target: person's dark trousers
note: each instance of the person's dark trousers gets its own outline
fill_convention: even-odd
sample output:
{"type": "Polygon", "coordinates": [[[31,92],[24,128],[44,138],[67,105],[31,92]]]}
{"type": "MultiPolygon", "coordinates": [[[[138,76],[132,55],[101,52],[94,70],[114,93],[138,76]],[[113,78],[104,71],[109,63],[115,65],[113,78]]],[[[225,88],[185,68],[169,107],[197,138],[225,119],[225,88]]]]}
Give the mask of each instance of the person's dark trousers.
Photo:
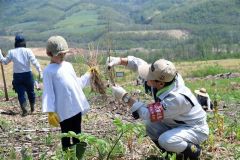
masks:
{"type": "MultiPolygon", "coordinates": [[[[76,133],[77,134],[81,133],[81,122],[82,116],[81,112],[76,115],[72,117],[61,122],[60,121],[61,131],[63,133],[69,133],[67,132],[72,131],[76,133]]],[[[80,142],[78,139],[74,138],[72,138],[72,144],[71,142],[71,138],[67,137],[64,137],[61,139],[62,145],[63,150],[76,144],[80,142]]]]}
{"type": "Polygon", "coordinates": [[[13,76],[13,83],[12,81],[13,87],[18,95],[18,99],[21,107],[26,101],[25,92],[27,92],[27,94],[29,101],[30,104],[34,104],[35,102],[34,84],[34,80],[31,70],[30,72],[18,73],[14,73],[13,76]]]}

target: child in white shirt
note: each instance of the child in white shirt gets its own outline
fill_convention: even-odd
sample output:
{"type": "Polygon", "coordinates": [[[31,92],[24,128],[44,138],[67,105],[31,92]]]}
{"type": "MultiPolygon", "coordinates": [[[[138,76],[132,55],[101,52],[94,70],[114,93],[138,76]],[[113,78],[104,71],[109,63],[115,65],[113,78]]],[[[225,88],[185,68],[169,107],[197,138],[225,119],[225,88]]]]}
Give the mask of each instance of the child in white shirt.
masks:
{"type": "MultiPolygon", "coordinates": [[[[89,104],[82,90],[85,86],[90,84],[91,74],[87,72],[79,78],[77,76],[71,63],[64,61],[65,54],[69,51],[67,42],[63,37],[59,36],[53,36],[48,39],[46,51],[48,56],[51,57],[51,63],[44,69],[43,76],[43,85],[44,85],[42,101],[42,108],[43,112],[49,113],[49,124],[60,121],[61,131],[62,133],[66,133],[69,131],[73,131],[77,134],[81,133],[81,121],[82,115],[86,113],[89,109],[89,104]]],[[[71,139],[67,137],[61,138],[63,150],[67,149],[74,145],[79,143],[79,140],[75,138],[71,139]]]]}

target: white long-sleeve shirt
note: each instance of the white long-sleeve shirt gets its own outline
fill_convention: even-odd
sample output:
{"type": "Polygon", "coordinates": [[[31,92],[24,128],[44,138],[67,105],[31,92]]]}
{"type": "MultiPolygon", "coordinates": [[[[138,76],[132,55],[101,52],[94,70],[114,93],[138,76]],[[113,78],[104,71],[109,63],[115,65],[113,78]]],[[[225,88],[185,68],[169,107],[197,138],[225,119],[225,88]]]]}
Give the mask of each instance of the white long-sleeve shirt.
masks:
{"type": "Polygon", "coordinates": [[[50,64],[44,69],[43,76],[43,84],[44,86],[42,100],[42,112],[56,112],[60,118],[60,122],[82,112],[82,114],[86,113],[89,109],[89,104],[82,90],[86,86],[90,84],[90,73],[87,73],[80,77],[81,78],[77,77],[73,67],[71,63],[64,61],[60,64],[54,63],[50,64]]]}
{"type": "Polygon", "coordinates": [[[5,65],[11,62],[12,60],[13,64],[13,72],[16,73],[22,73],[31,71],[31,63],[32,63],[40,74],[42,70],[39,63],[35,57],[35,56],[31,50],[31,49],[23,47],[18,47],[20,48],[17,48],[9,50],[7,55],[5,56],[7,57],[3,57],[1,50],[0,51],[0,61],[5,65]]]}

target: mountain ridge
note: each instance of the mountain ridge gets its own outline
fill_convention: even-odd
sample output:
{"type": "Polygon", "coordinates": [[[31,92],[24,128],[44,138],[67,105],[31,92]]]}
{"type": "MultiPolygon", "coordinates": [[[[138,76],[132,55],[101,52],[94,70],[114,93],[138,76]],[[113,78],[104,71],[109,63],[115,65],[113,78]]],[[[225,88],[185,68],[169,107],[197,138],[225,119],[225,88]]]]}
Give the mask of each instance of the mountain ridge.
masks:
{"type": "Polygon", "coordinates": [[[240,4],[238,0],[164,0],[104,0],[100,1],[96,0],[71,0],[67,1],[61,0],[44,0],[40,1],[34,0],[2,0],[0,3],[0,16],[1,20],[0,29],[0,36],[13,36],[19,32],[25,34],[29,40],[37,42],[45,42],[48,37],[55,34],[63,35],[67,39],[76,46],[86,46],[87,43],[94,42],[99,43],[103,46],[107,38],[110,39],[116,44],[116,49],[126,49],[142,47],[152,49],[165,49],[169,50],[173,48],[178,48],[182,45],[189,46],[190,49],[194,47],[196,51],[198,43],[204,48],[209,47],[203,42],[207,42],[212,46],[209,48],[216,48],[216,44],[230,47],[232,50],[236,49],[236,45],[239,46],[240,36],[240,4]],[[178,39],[164,35],[156,35],[150,34],[152,30],[164,31],[173,30],[188,31],[188,39],[178,39]],[[133,34],[129,31],[139,32],[150,31],[144,38],[143,35],[133,34]],[[120,31],[124,34],[121,37],[120,31]],[[129,32],[126,36],[124,32],[129,32]]]}

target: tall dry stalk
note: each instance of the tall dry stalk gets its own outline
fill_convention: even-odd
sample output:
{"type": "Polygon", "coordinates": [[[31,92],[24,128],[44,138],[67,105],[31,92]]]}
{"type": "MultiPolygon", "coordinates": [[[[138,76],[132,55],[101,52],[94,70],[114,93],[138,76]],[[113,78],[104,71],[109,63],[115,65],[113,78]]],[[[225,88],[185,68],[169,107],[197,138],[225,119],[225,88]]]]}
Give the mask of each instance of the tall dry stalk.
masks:
{"type": "Polygon", "coordinates": [[[98,59],[99,54],[98,51],[98,45],[96,50],[95,50],[93,42],[92,44],[91,42],[88,46],[89,51],[89,55],[85,56],[84,57],[85,61],[86,59],[86,64],[90,67],[90,71],[92,75],[91,78],[91,87],[92,91],[102,94],[106,95],[106,86],[101,78],[100,72],[98,66],[99,68],[98,59]]]}

